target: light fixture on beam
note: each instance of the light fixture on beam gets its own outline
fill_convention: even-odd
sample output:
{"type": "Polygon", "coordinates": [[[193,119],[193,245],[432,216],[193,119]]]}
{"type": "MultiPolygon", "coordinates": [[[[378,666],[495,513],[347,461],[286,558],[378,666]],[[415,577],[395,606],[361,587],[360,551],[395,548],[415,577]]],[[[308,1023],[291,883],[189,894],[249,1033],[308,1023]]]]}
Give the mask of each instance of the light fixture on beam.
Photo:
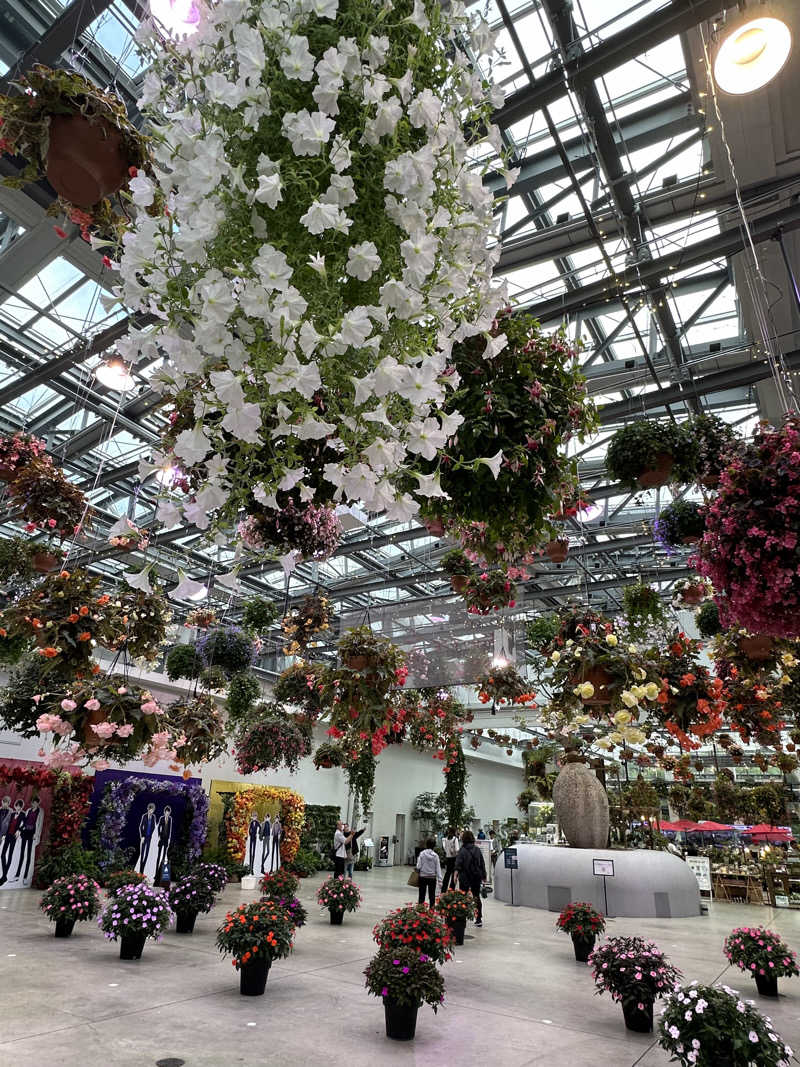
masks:
{"type": "Polygon", "coordinates": [[[95,371],[95,377],[101,384],[110,389],[124,393],[134,387],[135,382],[122,359],[115,357],[99,365],[95,371]]]}
{"type": "Polygon", "coordinates": [[[194,0],[150,0],[150,13],[152,18],[164,31],[171,38],[187,37],[195,33],[199,27],[200,17],[200,11],[194,0]]]}
{"type": "Polygon", "coordinates": [[[786,17],[778,5],[771,3],[753,3],[728,21],[719,31],[719,37],[711,56],[715,82],[722,91],[734,95],[742,95],[758,90],[774,79],[784,66],[792,50],[792,34],[786,17]]]}

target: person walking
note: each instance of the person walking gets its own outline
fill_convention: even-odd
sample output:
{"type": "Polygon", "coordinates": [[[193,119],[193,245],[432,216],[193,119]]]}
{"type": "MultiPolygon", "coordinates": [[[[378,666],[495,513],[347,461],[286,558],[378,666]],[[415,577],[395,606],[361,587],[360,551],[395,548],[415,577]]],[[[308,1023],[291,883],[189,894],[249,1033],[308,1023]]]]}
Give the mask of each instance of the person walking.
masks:
{"type": "Polygon", "coordinates": [[[491,863],[493,870],[496,865],[499,854],[501,850],[501,843],[499,838],[494,830],[490,830],[489,833],[491,856],[490,854],[491,863]]]}
{"type": "Polygon", "coordinates": [[[416,864],[419,878],[418,887],[418,903],[424,903],[427,891],[430,907],[433,908],[435,903],[437,883],[442,883],[442,874],[439,857],[435,850],[436,842],[435,838],[431,837],[425,841],[425,848],[421,851],[416,864]]]}
{"type": "Polygon", "coordinates": [[[481,885],[486,879],[487,875],[482,851],[475,843],[475,837],[471,830],[466,830],[463,835],[461,847],[456,857],[455,867],[461,889],[471,892],[476,901],[477,909],[476,927],[482,927],[482,908],[481,885]]]}
{"type": "Polygon", "coordinates": [[[450,886],[455,884],[455,861],[460,846],[460,842],[455,830],[453,827],[448,827],[446,834],[443,838],[442,845],[445,856],[445,863],[444,876],[442,886],[442,893],[448,890],[450,886]]]}

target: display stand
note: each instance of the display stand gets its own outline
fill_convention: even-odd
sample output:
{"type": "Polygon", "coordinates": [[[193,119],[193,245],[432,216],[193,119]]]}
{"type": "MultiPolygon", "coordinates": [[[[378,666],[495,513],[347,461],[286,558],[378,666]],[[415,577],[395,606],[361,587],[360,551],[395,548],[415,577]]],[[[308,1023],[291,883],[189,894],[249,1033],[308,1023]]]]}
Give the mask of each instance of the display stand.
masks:
{"type": "Polygon", "coordinates": [[[514,847],[507,847],[504,851],[504,868],[509,871],[510,887],[510,903],[506,906],[516,907],[520,906],[518,902],[515,902],[514,895],[514,877],[513,872],[518,869],[518,862],[517,849],[514,847]]]}

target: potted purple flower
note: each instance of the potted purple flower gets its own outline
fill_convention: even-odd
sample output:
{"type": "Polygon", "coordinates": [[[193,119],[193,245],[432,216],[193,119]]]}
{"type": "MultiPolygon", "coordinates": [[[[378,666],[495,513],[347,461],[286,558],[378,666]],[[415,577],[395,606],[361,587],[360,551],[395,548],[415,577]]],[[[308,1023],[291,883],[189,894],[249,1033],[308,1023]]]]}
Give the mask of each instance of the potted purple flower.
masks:
{"type": "Polygon", "coordinates": [[[108,940],[120,940],[120,960],[139,960],[147,938],[160,939],[160,935],[168,926],[172,917],[167,894],[142,882],[142,884],[121,886],[109,901],[99,920],[99,925],[108,940]]]}
{"type": "Polygon", "coordinates": [[[199,912],[208,913],[212,908],[216,898],[216,893],[201,872],[194,871],[175,882],[169,889],[169,902],[176,915],[176,933],[192,933],[199,912]]]}
{"type": "Polygon", "coordinates": [[[436,1013],[444,998],[444,981],[438,968],[431,958],[408,947],[390,947],[379,950],[365,969],[366,987],[370,994],[381,997],[384,1004],[386,1033],[389,1038],[396,1040],[413,1040],[415,1033],[418,1010],[423,1003],[428,1003],[436,1013]]]}

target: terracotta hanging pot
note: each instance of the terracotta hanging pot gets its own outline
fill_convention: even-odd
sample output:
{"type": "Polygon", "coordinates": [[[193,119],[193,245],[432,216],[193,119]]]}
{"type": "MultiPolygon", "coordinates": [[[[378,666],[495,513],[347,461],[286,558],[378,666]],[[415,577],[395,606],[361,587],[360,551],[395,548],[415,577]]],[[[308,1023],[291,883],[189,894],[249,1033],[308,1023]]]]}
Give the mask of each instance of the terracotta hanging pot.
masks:
{"type": "Polygon", "coordinates": [[[452,575],[450,578],[451,589],[458,594],[463,594],[467,587],[469,579],[467,575],[452,575]]]}
{"type": "Polygon", "coordinates": [[[94,749],[99,747],[100,740],[91,728],[92,725],[97,725],[106,720],[106,716],[102,708],[89,711],[84,722],[83,731],[83,747],[87,750],[94,749]]]}
{"type": "Polygon", "coordinates": [[[548,543],[545,547],[545,552],[549,558],[553,563],[562,563],[567,559],[569,547],[569,541],[566,539],[558,539],[548,543]]]}
{"type": "Polygon", "coordinates": [[[581,698],[583,703],[588,706],[609,704],[611,697],[608,688],[613,680],[611,674],[602,667],[591,667],[573,676],[572,681],[573,687],[589,681],[594,687],[594,695],[589,698],[581,698]]]}
{"type": "Polygon", "coordinates": [[[705,590],[701,587],[690,587],[682,591],[681,596],[684,603],[691,606],[696,606],[700,604],[704,598],[705,594],[705,590]]]}
{"type": "Polygon", "coordinates": [[[93,122],[81,115],[57,115],[50,118],[46,174],[48,180],[60,197],[83,209],[89,209],[105,198],[119,191],[128,176],[128,165],[123,148],[122,136],[116,128],[104,120],[93,122]]]}
{"type": "Polygon", "coordinates": [[[657,455],[652,466],[645,469],[639,474],[637,479],[640,486],[644,489],[649,489],[666,485],[673,470],[674,462],[673,456],[665,451],[657,455]]]}
{"type": "Polygon", "coordinates": [[[697,543],[701,540],[701,535],[686,535],[681,538],[681,544],[686,545],[692,545],[697,543]]]}
{"type": "Polygon", "coordinates": [[[43,550],[35,553],[32,558],[32,565],[35,572],[42,574],[46,574],[54,572],[58,570],[61,562],[60,557],[52,553],[43,550]]]}
{"type": "Polygon", "coordinates": [[[347,656],[345,659],[345,666],[352,670],[359,671],[366,669],[370,662],[369,656],[352,654],[347,656]]]}
{"type": "Polygon", "coordinates": [[[423,524],[431,535],[437,537],[444,536],[445,530],[442,520],[438,518],[432,518],[423,521],[423,524]]]}
{"type": "Polygon", "coordinates": [[[754,635],[749,637],[744,637],[739,640],[739,649],[744,656],[750,660],[758,662],[762,662],[768,660],[772,657],[774,648],[774,639],[768,635],[754,635]]]}

